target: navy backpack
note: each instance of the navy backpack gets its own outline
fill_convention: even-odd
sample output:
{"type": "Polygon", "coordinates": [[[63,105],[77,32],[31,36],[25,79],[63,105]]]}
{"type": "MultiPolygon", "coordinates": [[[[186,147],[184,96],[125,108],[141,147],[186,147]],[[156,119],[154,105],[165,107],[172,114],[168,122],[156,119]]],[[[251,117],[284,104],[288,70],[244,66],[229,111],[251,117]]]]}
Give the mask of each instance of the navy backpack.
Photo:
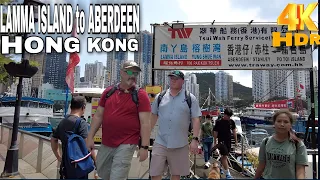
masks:
{"type": "Polygon", "coordinates": [[[94,167],[94,162],[84,140],[80,135],[76,134],[77,129],[78,130],[81,120],[81,118],[78,118],[75,123],[75,125],[73,131],[68,131],[66,132],[67,142],[65,149],[63,163],[64,161],[64,174],[65,178],[69,178],[67,179],[73,178],[75,179],[84,177],[94,170],[95,166],[94,167]]]}

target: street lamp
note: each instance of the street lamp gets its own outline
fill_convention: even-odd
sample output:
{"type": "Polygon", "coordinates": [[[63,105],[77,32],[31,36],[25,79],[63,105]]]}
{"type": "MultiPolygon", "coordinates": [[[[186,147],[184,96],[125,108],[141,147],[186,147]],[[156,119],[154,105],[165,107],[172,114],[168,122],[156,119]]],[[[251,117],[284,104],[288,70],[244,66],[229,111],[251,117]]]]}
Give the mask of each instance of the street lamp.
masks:
{"type": "MultiPolygon", "coordinates": [[[[7,154],[3,173],[2,172],[1,177],[5,177],[14,176],[19,174],[18,169],[18,152],[19,150],[17,140],[20,111],[22,94],[22,82],[23,78],[30,78],[35,75],[39,68],[30,66],[29,62],[30,61],[26,59],[25,54],[25,49],[23,43],[22,44],[22,57],[20,65],[14,62],[10,62],[9,64],[4,65],[5,68],[7,72],[10,76],[19,77],[19,82],[17,88],[15,108],[14,115],[14,120],[12,130],[12,135],[10,148],[7,150],[7,154]]],[[[25,0],[23,4],[28,5],[32,5],[35,7],[34,10],[37,10],[37,5],[42,5],[44,4],[39,1],[35,0],[25,0]]],[[[24,33],[23,36],[23,42],[24,42],[28,34],[24,33]]],[[[37,22],[37,19],[35,18],[35,22],[37,22]]],[[[35,11],[35,14],[39,13],[35,11]]],[[[35,17],[38,17],[36,14],[35,17]]],[[[22,143],[24,142],[19,142],[22,143]]]]}

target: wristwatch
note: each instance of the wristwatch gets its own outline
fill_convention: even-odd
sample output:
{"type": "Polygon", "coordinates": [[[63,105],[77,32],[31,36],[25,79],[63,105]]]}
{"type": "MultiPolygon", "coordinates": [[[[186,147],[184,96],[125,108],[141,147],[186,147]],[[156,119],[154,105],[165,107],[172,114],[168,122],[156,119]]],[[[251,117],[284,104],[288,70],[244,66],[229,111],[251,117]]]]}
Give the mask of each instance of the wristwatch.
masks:
{"type": "Polygon", "coordinates": [[[199,138],[198,137],[194,137],[191,139],[198,141],[199,141],[199,138]]]}
{"type": "Polygon", "coordinates": [[[141,146],[139,147],[147,150],[149,149],[149,146],[141,146]]]}

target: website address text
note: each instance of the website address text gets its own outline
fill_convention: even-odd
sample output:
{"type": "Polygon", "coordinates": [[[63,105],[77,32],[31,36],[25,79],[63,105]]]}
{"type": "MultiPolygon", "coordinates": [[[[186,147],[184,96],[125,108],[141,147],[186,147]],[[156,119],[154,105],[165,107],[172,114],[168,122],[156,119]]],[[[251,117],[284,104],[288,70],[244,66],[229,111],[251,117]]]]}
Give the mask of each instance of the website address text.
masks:
{"type": "Polygon", "coordinates": [[[285,64],[281,63],[280,65],[280,63],[276,64],[255,64],[247,63],[245,64],[229,64],[229,67],[233,67],[246,68],[274,68],[278,67],[276,68],[285,67],[303,67],[304,65],[303,63],[299,63],[285,64]]]}

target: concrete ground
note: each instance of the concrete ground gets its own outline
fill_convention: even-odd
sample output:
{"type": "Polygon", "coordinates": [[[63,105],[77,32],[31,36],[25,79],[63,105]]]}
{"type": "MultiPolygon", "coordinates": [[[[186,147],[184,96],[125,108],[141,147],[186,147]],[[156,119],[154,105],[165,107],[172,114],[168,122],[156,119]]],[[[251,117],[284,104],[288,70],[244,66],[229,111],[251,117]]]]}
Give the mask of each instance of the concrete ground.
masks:
{"type": "MultiPolygon", "coordinates": [[[[18,167],[20,175],[13,177],[8,177],[14,179],[60,179],[57,175],[58,169],[58,163],[51,149],[49,140],[44,140],[42,154],[42,158],[41,171],[37,173],[36,170],[37,165],[38,147],[39,139],[34,137],[29,136],[25,135],[23,143],[23,149],[19,149],[20,153],[22,152],[21,157],[19,161],[18,167]]],[[[137,153],[135,153],[132,160],[131,168],[129,174],[129,179],[148,179],[149,175],[148,171],[149,169],[149,159],[143,162],[139,162],[139,158],[137,157],[137,153]]],[[[0,144],[0,173],[2,173],[5,164],[5,160],[6,156],[9,136],[9,131],[4,128],[3,137],[1,137],[2,142],[0,144]]],[[[201,178],[205,178],[208,176],[209,170],[203,168],[204,162],[203,158],[200,156],[196,156],[196,174],[201,178]]],[[[231,172],[235,179],[245,178],[238,173],[232,172],[231,172]]],[[[89,176],[89,179],[94,179],[94,175],[92,172],[89,176]]],[[[17,140],[20,141],[20,133],[17,140]]]]}

